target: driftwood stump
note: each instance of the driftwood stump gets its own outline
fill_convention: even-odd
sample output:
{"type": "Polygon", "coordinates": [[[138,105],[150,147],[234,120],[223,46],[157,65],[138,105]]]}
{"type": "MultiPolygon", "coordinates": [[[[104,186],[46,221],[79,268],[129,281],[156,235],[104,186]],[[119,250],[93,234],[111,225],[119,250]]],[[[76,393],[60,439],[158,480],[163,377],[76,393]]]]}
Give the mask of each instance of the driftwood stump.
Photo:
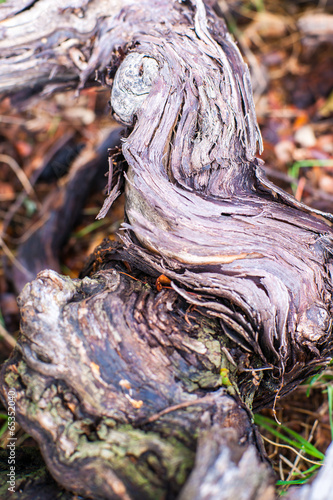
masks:
{"type": "MultiPolygon", "coordinates": [[[[255,153],[261,141],[255,115],[248,70],[223,21],[200,0],[181,3],[164,0],[131,2],[80,2],[39,0],[23,13],[11,1],[2,24],[0,91],[18,101],[90,82],[95,69],[99,78],[112,87],[111,103],[115,117],[127,127],[127,133],[113,159],[118,168],[109,172],[110,192],[99,217],[104,215],[125,185],[126,203],[122,245],[107,242],[96,250],[79,280],[71,280],[52,271],[44,271],[24,288],[19,300],[22,318],[20,340],[10,360],[3,367],[1,396],[5,402],[11,389],[17,392],[17,416],[21,425],[37,440],[48,468],[60,485],[85,497],[116,499],[190,499],[275,498],[272,475],[251,419],[251,410],[270,405],[332,359],[332,216],[306,207],[265,180],[255,153]],[[17,36],[21,20],[26,20],[28,31],[17,36]],[[48,19],[41,23],[41,14],[48,9],[48,19]]],[[[293,497],[312,498],[310,489],[292,493],[293,497]]]]}

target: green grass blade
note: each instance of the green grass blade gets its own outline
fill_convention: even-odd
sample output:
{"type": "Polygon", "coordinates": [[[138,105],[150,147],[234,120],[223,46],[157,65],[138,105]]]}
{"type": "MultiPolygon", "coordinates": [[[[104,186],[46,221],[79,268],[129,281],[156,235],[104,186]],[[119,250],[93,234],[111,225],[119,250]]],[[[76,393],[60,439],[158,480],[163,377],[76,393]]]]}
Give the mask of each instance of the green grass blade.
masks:
{"type": "Polygon", "coordinates": [[[308,386],[306,392],[306,397],[309,397],[311,392],[311,390],[318,381],[322,377],[323,373],[322,372],[312,376],[312,377],[305,382],[305,386],[306,384],[308,386]]]}
{"type": "Polygon", "coordinates": [[[99,220],[92,223],[82,229],[78,231],[71,236],[73,236],[78,239],[79,239],[87,235],[104,225],[108,224],[109,222],[108,220],[102,219],[104,220],[99,220]]]}
{"type": "Polygon", "coordinates": [[[288,485],[286,486],[296,485],[300,485],[305,484],[308,480],[308,478],[301,478],[303,479],[291,480],[278,480],[276,483],[277,486],[283,486],[288,485]]]}
{"type": "Polygon", "coordinates": [[[282,429],[293,437],[298,441],[299,441],[302,446],[308,454],[313,454],[311,455],[315,456],[321,460],[324,460],[325,456],[324,454],[320,452],[317,448],[296,432],[286,427],[282,426],[281,427],[282,429]]]}
{"type": "MultiPolygon", "coordinates": [[[[293,178],[297,180],[299,177],[299,172],[300,168],[305,167],[332,167],[333,165],[333,160],[327,159],[321,159],[323,160],[315,159],[307,159],[309,160],[304,160],[298,161],[293,163],[288,170],[288,175],[293,178]]],[[[297,184],[293,183],[292,182],[291,186],[294,192],[297,188],[297,184]]]]}
{"type": "Polygon", "coordinates": [[[254,422],[258,425],[264,428],[270,432],[275,436],[279,438],[284,442],[289,444],[297,449],[302,449],[308,454],[320,460],[324,460],[325,455],[319,451],[319,450],[300,435],[297,432],[293,431],[282,425],[278,425],[275,421],[269,418],[265,417],[261,415],[255,415],[254,422]],[[277,429],[277,427],[294,438],[292,439],[285,435],[277,429]]]}
{"type": "Polygon", "coordinates": [[[327,386],[328,405],[329,407],[329,416],[331,435],[331,441],[333,441],[333,385],[331,384],[327,386]]]}
{"type": "Polygon", "coordinates": [[[1,438],[6,430],[7,430],[8,426],[8,416],[5,414],[0,414],[0,418],[5,420],[4,424],[1,426],[0,431],[0,438],[1,438]]]}

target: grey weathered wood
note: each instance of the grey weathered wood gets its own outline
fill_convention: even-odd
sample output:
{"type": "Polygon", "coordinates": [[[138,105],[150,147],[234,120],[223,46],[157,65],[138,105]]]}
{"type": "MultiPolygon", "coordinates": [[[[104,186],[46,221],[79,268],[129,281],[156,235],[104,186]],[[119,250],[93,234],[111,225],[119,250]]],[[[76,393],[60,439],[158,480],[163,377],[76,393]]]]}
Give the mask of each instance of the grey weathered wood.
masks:
{"type": "Polygon", "coordinates": [[[129,4],[130,0],[105,0],[101,1],[73,0],[61,0],[54,2],[47,0],[40,0],[36,2],[25,2],[33,5],[27,10],[20,11],[24,5],[21,1],[16,0],[0,5],[0,19],[3,19],[0,28],[0,92],[16,93],[21,100],[35,93],[45,94],[77,84],[81,76],[84,80],[90,75],[85,72],[88,66],[87,59],[92,58],[101,52],[101,48],[95,47],[92,42],[95,35],[99,43],[103,30],[112,30],[112,24],[122,8],[129,4]],[[23,95],[18,94],[23,90],[23,95]]]}
{"type": "MultiPolygon", "coordinates": [[[[186,484],[177,500],[201,500],[208,499],[229,500],[239,498],[246,500],[257,499],[273,500],[275,498],[274,477],[267,465],[259,459],[256,448],[252,445],[242,449],[239,445],[239,436],[234,428],[228,429],[221,428],[215,416],[215,422],[202,432],[199,438],[196,456],[196,463],[186,484]]],[[[241,417],[234,415],[235,419],[241,417]]],[[[207,413],[205,417],[209,420],[207,413]]],[[[240,416],[244,418],[245,414],[240,416]]]]}
{"type": "Polygon", "coordinates": [[[271,481],[248,409],[271,404],[332,358],[332,216],[306,207],[265,180],[255,153],[261,145],[247,68],[223,21],[199,0],[183,3],[161,0],[123,3],[94,1],[50,4],[48,0],[37,0],[30,9],[0,23],[5,37],[0,43],[0,88],[17,100],[91,82],[96,69],[108,85],[116,84],[111,98],[115,116],[129,127],[122,145],[122,164],[126,198],[123,246],[104,243],[91,258],[80,280],[72,281],[47,270],[23,290],[20,300],[22,335],[13,356],[3,368],[1,396],[5,401],[10,387],[16,387],[18,420],[38,441],[50,471],[61,484],[75,492],[95,498],[176,498],[194,465],[196,444],[198,448],[194,471],[181,494],[183,498],[213,498],[218,487],[231,500],[237,494],[229,478],[237,478],[238,497],[247,494],[272,496],[271,481]],[[162,272],[169,287],[156,289],[155,281],[162,272]],[[256,466],[257,475],[248,481],[243,471],[256,466]],[[50,6],[49,17],[44,26],[41,13],[50,6]]]}
{"type": "MultiPolygon", "coordinates": [[[[193,466],[196,439],[201,432],[213,434],[225,430],[225,446],[240,457],[250,445],[253,453],[258,439],[248,414],[238,397],[229,395],[220,375],[220,368],[230,364],[223,351],[225,341],[220,337],[218,321],[206,318],[196,311],[186,316],[188,305],[173,289],[166,289],[159,293],[149,284],[110,267],[91,277],[73,281],[52,271],[41,272],[37,279],[24,288],[19,301],[22,317],[21,336],[13,356],[2,369],[2,398],[11,390],[16,390],[16,415],[21,424],[39,443],[48,468],[57,481],[71,491],[93,498],[128,499],[150,499],[175,498],[193,466]]],[[[268,482],[271,474],[267,465],[262,465],[268,482]]],[[[114,251],[115,264],[119,257],[114,251]]],[[[117,269],[127,269],[119,264],[117,269]]]]}
{"type": "MultiPolygon", "coordinates": [[[[280,381],[280,396],[318,366],[329,362],[332,351],[332,319],[331,304],[332,284],[330,274],[332,241],[331,216],[306,207],[267,181],[255,156],[255,149],[261,142],[255,116],[248,71],[236,46],[221,24],[207,17],[202,2],[197,2],[193,28],[185,25],[180,37],[176,29],[173,37],[160,41],[160,28],[140,36],[140,45],[122,63],[120,70],[123,75],[130,67],[132,83],[126,77],[122,90],[136,107],[136,89],[146,70],[139,63],[136,73],[132,66],[134,54],[156,59],[160,73],[151,84],[151,91],[134,115],[136,120],[132,132],[121,148],[128,164],[126,191],[127,234],[124,238],[155,270],[165,274],[178,283],[177,291],[208,314],[220,317],[224,333],[242,344],[245,350],[256,352],[280,381]],[[140,244],[136,246],[130,231],[134,233],[140,244]],[[186,287],[193,293],[187,294],[186,287]]],[[[118,107],[119,93],[112,96],[111,104],[118,107]]],[[[128,121],[127,112],[118,118],[128,121]]]]}

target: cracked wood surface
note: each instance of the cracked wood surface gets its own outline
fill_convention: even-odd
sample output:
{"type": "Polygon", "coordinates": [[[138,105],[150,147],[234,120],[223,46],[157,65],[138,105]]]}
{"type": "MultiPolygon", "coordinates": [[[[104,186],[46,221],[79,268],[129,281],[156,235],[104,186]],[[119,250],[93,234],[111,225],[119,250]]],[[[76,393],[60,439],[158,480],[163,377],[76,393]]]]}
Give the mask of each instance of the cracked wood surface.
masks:
{"type": "Polygon", "coordinates": [[[262,146],[254,109],[248,70],[223,21],[199,0],[182,3],[160,0],[145,2],[111,2],[59,2],[55,5],[39,0],[25,10],[9,10],[1,24],[0,90],[18,102],[78,85],[91,84],[96,69],[104,82],[113,87],[111,98],[114,116],[129,127],[122,143],[124,173],[126,199],[123,247],[106,243],[96,250],[80,279],[72,281],[47,270],[23,290],[20,300],[22,334],[13,356],[2,369],[2,397],[6,400],[10,386],[18,391],[17,409],[19,421],[38,441],[49,470],[60,483],[72,491],[95,498],[182,498],[214,498],[217,489],[231,499],[238,493],[244,498],[275,498],[270,475],[247,408],[259,408],[272,403],[332,358],[331,268],[332,264],[332,216],[306,207],[264,179],[255,151],[262,146]],[[170,288],[155,289],[155,280],[162,273],[171,281],[170,288]],[[246,475],[249,465],[259,474],[246,475]]]}
{"type": "MultiPolygon", "coordinates": [[[[16,411],[20,423],[39,442],[46,464],[57,481],[71,491],[93,498],[128,499],[149,499],[175,498],[193,466],[197,436],[208,454],[213,443],[212,458],[216,455],[216,442],[240,461],[244,450],[259,464],[257,447],[258,437],[246,409],[237,396],[228,395],[220,374],[221,365],[228,363],[223,352],[224,340],[219,334],[219,324],[194,311],[187,317],[188,304],[172,288],[156,292],[149,283],[128,276],[119,263],[118,268],[95,274],[93,278],[72,281],[52,271],[44,271],[21,293],[22,334],[14,355],[2,369],[3,395],[15,387],[17,396],[16,411]]],[[[267,464],[261,466],[267,484],[271,484],[272,476],[267,464]]],[[[264,487],[253,477],[253,492],[264,487]]],[[[182,498],[192,498],[185,490],[182,498]]],[[[240,477],[246,473],[244,467],[239,471],[240,477]]]]}

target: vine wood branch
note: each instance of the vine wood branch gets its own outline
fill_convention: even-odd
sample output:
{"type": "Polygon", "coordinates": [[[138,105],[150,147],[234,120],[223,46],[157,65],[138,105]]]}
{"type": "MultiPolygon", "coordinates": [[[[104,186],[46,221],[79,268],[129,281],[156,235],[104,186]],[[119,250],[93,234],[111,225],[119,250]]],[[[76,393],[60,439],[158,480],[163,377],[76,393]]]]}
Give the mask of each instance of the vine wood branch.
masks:
{"type": "MultiPolygon", "coordinates": [[[[20,294],[21,336],[10,360],[3,366],[1,395],[5,402],[10,388],[16,388],[19,423],[38,441],[48,469],[62,486],[85,497],[118,499],[171,498],[189,499],[274,498],[273,478],[249,412],[274,403],[332,358],[332,216],[306,207],[265,179],[255,152],[263,147],[254,108],[248,70],[223,21],[201,0],[180,3],[169,0],[129,1],[38,0],[24,3],[8,2],[1,20],[0,91],[15,103],[94,83],[95,71],[112,89],[111,101],[114,116],[126,126],[121,155],[115,157],[121,167],[115,173],[112,190],[103,214],[124,185],[126,198],[122,245],[106,242],[94,252],[80,280],[71,280],[51,271],[43,271],[20,294]],[[155,281],[162,273],[172,286],[156,290],[155,281]]],[[[294,498],[314,498],[316,486],[291,493],[294,498]]]]}

